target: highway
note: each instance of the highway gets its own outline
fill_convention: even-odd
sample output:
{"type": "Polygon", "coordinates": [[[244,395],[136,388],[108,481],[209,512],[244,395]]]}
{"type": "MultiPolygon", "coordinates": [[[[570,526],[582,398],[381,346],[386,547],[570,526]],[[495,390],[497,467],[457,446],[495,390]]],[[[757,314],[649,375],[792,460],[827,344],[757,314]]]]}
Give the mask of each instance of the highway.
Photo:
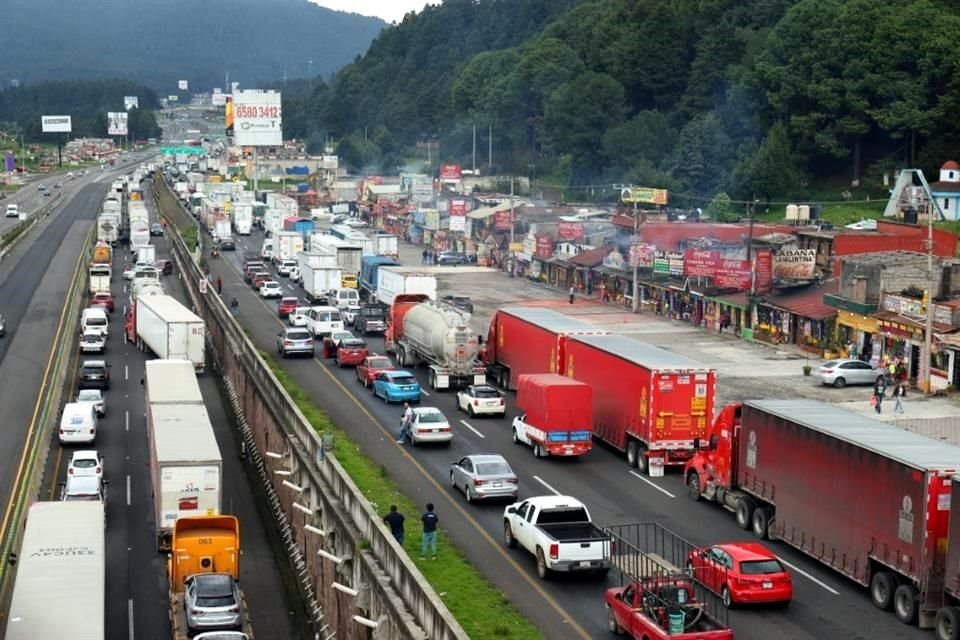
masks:
{"type": "MultiPolygon", "coordinates": [[[[543,583],[536,576],[533,558],[518,550],[507,550],[502,543],[502,503],[479,506],[466,505],[461,494],[450,489],[447,479],[450,462],[468,453],[495,451],[506,457],[521,480],[521,497],[553,493],[570,494],[586,502],[598,524],[656,521],[697,544],[751,539],[750,535],[737,528],[731,516],[715,507],[688,501],[680,476],[673,472],[660,479],[648,479],[631,472],[621,454],[598,444],[584,460],[534,459],[530,450],[511,444],[508,421],[517,413],[509,410],[507,419],[470,419],[456,411],[453,392],[428,392],[421,405],[439,407],[449,418],[457,435],[449,448],[403,447],[394,443],[401,408],[386,405],[357,383],[353,369],[340,369],[316,358],[282,360],[282,366],[373,460],[382,464],[405,492],[419,502],[434,501],[441,519],[441,528],[548,638],[607,637],[601,596],[605,588],[618,583],[614,572],[604,581],[565,576],[543,583]]],[[[780,638],[815,640],[929,638],[927,633],[898,624],[891,614],[874,609],[863,589],[784,545],[771,542],[771,546],[793,570],[795,599],[788,609],[752,609],[731,611],[730,621],[738,639],[757,640],[780,638]]],[[[284,324],[276,317],[275,302],[264,302],[243,282],[239,272],[240,251],[259,249],[260,237],[241,238],[236,253],[224,252],[225,260],[211,261],[213,276],[223,278],[225,299],[236,295],[240,305],[239,319],[262,349],[275,354],[275,336],[284,324]]],[[[383,353],[382,339],[369,337],[370,350],[383,353]]],[[[279,277],[288,296],[304,293],[279,277]]],[[[426,376],[417,371],[422,387],[428,389],[426,376]]]]}

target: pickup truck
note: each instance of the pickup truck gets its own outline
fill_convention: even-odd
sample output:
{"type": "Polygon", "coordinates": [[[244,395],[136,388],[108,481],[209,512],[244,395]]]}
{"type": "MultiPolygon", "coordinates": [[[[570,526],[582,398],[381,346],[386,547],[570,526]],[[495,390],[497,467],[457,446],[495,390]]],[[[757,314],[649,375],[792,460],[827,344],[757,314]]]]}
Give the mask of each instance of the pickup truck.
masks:
{"type": "Polygon", "coordinates": [[[681,574],[670,576],[664,575],[633,580],[622,587],[608,589],[605,594],[605,604],[608,614],[608,630],[615,634],[626,634],[637,640],[733,640],[734,634],[728,627],[711,616],[702,602],[698,601],[694,580],[681,574]]]}
{"type": "Polygon", "coordinates": [[[548,579],[553,572],[589,572],[604,576],[610,568],[610,536],[594,525],[585,506],[572,496],[551,496],[531,497],[519,503],[506,507],[503,518],[504,542],[510,549],[520,546],[536,557],[537,573],[541,579],[548,579]]]}

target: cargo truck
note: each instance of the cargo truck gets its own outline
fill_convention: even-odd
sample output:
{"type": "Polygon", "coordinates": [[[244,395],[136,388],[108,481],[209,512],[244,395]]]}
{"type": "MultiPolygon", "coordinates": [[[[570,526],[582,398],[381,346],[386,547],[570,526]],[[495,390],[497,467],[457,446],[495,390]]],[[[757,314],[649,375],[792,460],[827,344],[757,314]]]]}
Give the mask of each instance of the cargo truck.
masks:
{"type": "Polygon", "coordinates": [[[399,259],[399,238],[394,234],[376,233],[369,236],[372,244],[372,253],[375,255],[385,256],[399,259]]]}
{"type": "MultiPolygon", "coordinates": [[[[960,499],[953,499],[952,491],[960,488],[960,475],[954,475],[951,479],[951,494],[946,559],[944,575],[943,602],[941,607],[937,611],[934,624],[935,635],[938,640],[957,640],[960,636],[960,499]]],[[[894,607],[898,608],[903,604],[910,604],[904,597],[899,600],[895,598],[894,607]]],[[[909,619],[906,615],[898,613],[898,617],[909,619]]]]}
{"type": "Polygon", "coordinates": [[[516,389],[519,375],[542,373],[563,373],[562,364],[565,360],[565,346],[569,336],[606,333],[589,323],[545,308],[508,307],[497,310],[491,320],[487,338],[482,350],[482,359],[487,369],[487,375],[503,389],[516,389]]]}
{"type": "Polygon", "coordinates": [[[308,268],[333,267],[339,267],[335,253],[315,250],[312,249],[308,251],[302,251],[298,253],[296,258],[299,270],[301,274],[308,268]]]}
{"type": "Polygon", "coordinates": [[[362,256],[359,281],[360,294],[370,301],[375,301],[377,297],[378,276],[378,272],[381,267],[386,267],[399,266],[399,262],[392,258],[384,256],[362,256]]]}
{"type": "Polygon", "coordinates": [[[97,219],[97,240],[114,246],[118,242],[121,223],[119,212],[101,212],[97,219]]]}
{"type": "Polygon", "coordinates": [[[363,255],[361,247],[356,243],[340,240],[330,235],[315,233],[310,236],[310,251],[331,252],[336,255],[337,264],[343,269],[344,274],[357,274],[361,273],[363,255]]]}
{"type": "Polygon", "coordinates": [[[428,366],[430,386],[434,389],[445,389],[486,383],[485,369],[478,360],[479,346],[477,336],[471,333],[468,322],[469,318],[455,308],[436,304],[423,294],[401,294],[396,297],[390,309],[384,339],[387,353],[395,353],[400,367],[414,366],[423,362],[428,366]]]}
{"type": "Polygon", "coordinates": [[[157,547],[159,551],[170,551],[174,524],[178,519],[187,516],[220,514],[222,507],[222,460],[207,411],[202,404],[170,404],[152,403],[146,405],[147,417],[147,432],[157,547]]]}
{"type": "Polygon", "coordinates": [[[355,331],[362,336],[372,333],[383,333],[386,329],[386,320],[389,308],[381,303],[365,303],[355,312],[353,326],[355,331]]]}
{"type": "Polygon", "coordinates": [[[82,637],[91,640],[105,639],[106,568],[105,555],[105,507],[101,501],[86,501],[46,501],[32,503],[26,516],[26,525],[16,567],[16,578],[7,618],[5,638],[9,640],[29,640],[82,637]]]}
{"type": "Polygon", "coordinates": [[[239,584],[241,551],[238,519],[234,516],[216,515],[180,517],[173,527],[171,539],[172,549],[167,561],[169,615],[173,640],[185,640],[202,631],[212,632],[232,628],[252,640],[254,636],[247,603],[239,584]],[[199,587],[206,580],[223,587],[221,597],[230,608],[207,616],[206,624],[203,617],[194,618],[195,626],[191,629],[186,609],[185,591],[199,587]],[[229,621],[230,625],[219,625],[220,620],[229,621]]]}
{"type": "Polygon", "coordinates": [[[89,277],[89,285],[88,290],[91,296],[94,294],[105,292],[109,293],[111,290],[111,276],[108,274],[105,275],[101,273],[91,273],[89,277]]]}
{"type": "Polygon", "coordinates": [[[514,419],[512,425],[512,439],[515,444],[523,444],[532,448],[535,457],[559,456],[566,457],[584,455],[590,451],[592,444],[592,422],[593,390],[589,385],[554,373],[524,374],[519,377],[516,405],[524,413],[514,419]]]}
{"type": "MultiPolygon", "coordinates": [[[[960,447],[949,445],[825,403],[811,400],[753,400],[727,405],[719,413],[700,451],[686,464],[685,479],[690,499],[714,501],[735,514],[737,525],[760,538],[777,538],[870,590],[870,599],[879,609],[892,610],[901,622],[929,628],[942,608],[951,504],[951,479],[960,466],[960,447]]],[[[947,586],[956,589],[956,569],[947,567],[947,586]]],[[[960,630],[953,625],[950,639],[960,630]]]]}
{"type": "Polygon", "coordinates": [[[183,359],[191,361],[198,372],[202,372],[205,366],[204,351],[205,328],[203,320],[172,297],[164,295],[153,295],[137,297],[135,317],[137,345],[142,351],[146,346],[161,359],[183,359]]]}
{"type": "Polygon", "coordinates": [[[713,415],[716,380],[716,371],[688,358],[621,335],[574,335],[567,340],[560,373],[588,384],[594,389],[593,402],[594,435],[625,453],[628,463],[645,473],[661,474],[665,466],[683,465],[693,456],[695,440],[705,438],[713,415]]]}
{"type": "Polygon", "coordinates": [[[214,225],[211,231],[214,238],[222,243],[225,238],[230,238],[232,235],[232,229],[230,219],[227,217],[221,217],[214,220],[214,225]]]}
{"type": "Polygon", "coordinates": [[[263,228],[268,237],[271,237],[278,232],[283,230],[283,224],[284,214],[282,210],[271,208],[266,208],[263,219],[263,228]]]}
{"type": "Polygon", "coordinates": [[[237,235],[246,236],[251,234],[253,223],[253,207],[252,203],[248,203],[238,202],[233,204],[233,230],[237,235]]]}
{"type": "Polygon", "coordinates": [[[131,222],[130,231],[130,245],[131,253],[136,253],[139,247],[150,244],[150,234],[148,225],[138,221],[136,222],[131,222]]]}
{"type": "Polygon", "coordinates": [[[156,261],[156,248],[153,244],[137,245],[136,260],[137,262],[149,265],[154,265],[156,261]]]}
{"type": "Polygon", "coordinates": [[[304,250],[304,238],[300,233],[289,231],[278,231],[272,238],[274,245],[272,259],[277,264],[285,260],[297,260],[297,254],[304,250]]]}
{"type": "Polygon", "coordinates": [[[424,295],[431,300],[436,300],[437,285],[436,276],[432,273],[418,267],[390,266],[383,266],[377,270],[377,282],[376,293],[378,301],[391,306],[398,295],[424,295]]]}
{"type": "Polygon", "coordinates": [[[340,287],[342,272],[341,268],[337,266],[329,267],[315,267],[305,264],[305,268],[301,268],[300,275],[307,300],[311,302],[325,301],[330,290],[340,287]]]}
{"type": "Polygon", "coordinates": [[[93,251],[93,263],[105,264],[110,265],[112,260],[112,253],[110,245],[105,241],[98,241],[95,245],[93,251]]]}
{"type": "Polygon", "coordinates": [[[144,380],[145,404],[157,404],[200,405],[204,403],[192,362],[186,360],[164,359],[155,359],[145,361],[144,380]]]}

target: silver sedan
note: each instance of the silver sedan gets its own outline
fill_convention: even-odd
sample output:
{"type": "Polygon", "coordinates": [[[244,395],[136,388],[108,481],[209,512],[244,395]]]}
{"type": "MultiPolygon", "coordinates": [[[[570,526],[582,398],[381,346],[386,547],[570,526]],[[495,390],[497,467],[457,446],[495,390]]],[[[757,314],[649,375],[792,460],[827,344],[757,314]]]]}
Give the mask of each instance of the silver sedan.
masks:
{"type": "Polygon", "coordinates": [[[479,499],[496,498],[510,498],[515,500],[518,495],[518,479],[512,470],[508,462],[499,454],[472,454],[452,463],[449,475],[451,486],[463,492],[468,503],[479,499]]]}
{"type": "Polygon", "coordinates": [[[857,359],[840,359],[826,362],[820,365],[814,372],[814,376],[824,385],[831,385],[837,388],[842,388],[848,385],[860,384],[867,385],[872,385],[885,374],[881,370],[867,363],[857,359]]]}

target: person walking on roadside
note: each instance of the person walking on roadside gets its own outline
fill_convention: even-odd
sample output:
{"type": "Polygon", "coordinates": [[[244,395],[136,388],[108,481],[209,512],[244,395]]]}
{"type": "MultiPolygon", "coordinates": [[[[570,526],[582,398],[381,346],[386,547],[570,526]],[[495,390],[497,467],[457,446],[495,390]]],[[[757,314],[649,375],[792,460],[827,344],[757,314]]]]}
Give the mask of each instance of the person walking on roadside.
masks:
{"type": "Polygon", "coordinates": [[[231,311],[234,316],[238,316],[239,305],[238,301],[235,296],[231,301],[230,306],[231,311]]]}
{"type": "Polygon", "coordinates": [[[571,305],[574,304],[575,298],[575,289],[572,285],[569,289],[569,302],[571,305]]]}
{"type": "Polygon", "coordinates": [[[401,429],[398,437],[397,444],[404,444],[413,420],[413,412],[409,402],[404,402],[404,412],[401,419],[401,429]]]}
{"type": "Polygon", "coordinates": [[[218,276],[216,282],[216,286],[218,294],[219,296],[222,292],[222,281],[221,277],[218,276]]]}
{"type": "Polygon", "coordinates": [[[428,249],[424,248],[421,255],[422,255],[422,260],[421,264],[426,265],[427,263],[428,253],[428,249]]]}
{"type": "Polygon", "coordinates": [[[873,390],[872,404],[877,414],[881,414],[882,410],[882,403],[887,385],[886,380],[881,376],[876,380],[873,390]]]}
{"type": "Polygon", "coordinates": [[[402,546],[404,542],[404,524],[405,518],[398,510],[396,505],[390,505],[390,512],[385,516],[383,520],[390,528],[392,534],[399,544],[402,546]]]}
{"type": "Polygon", "coordinates": [[[434,510],[434,505],[431,503],[426,503],[426,512],[422,515],[421,520],[423,527],[421,542],[421,560],[426,559],[428,547],[431,551],[431,558],[437,560],[436,529],[438,521],[438,517],[434,510]]]}
{"type": "Polygon", "coordinates": [[[905,394],[905,389],[902,381],[898,380],[893,390],[893,396],[895,400],[894,412],[900,414],[904,413],[902,402],[902,398],[905,394]]]}

